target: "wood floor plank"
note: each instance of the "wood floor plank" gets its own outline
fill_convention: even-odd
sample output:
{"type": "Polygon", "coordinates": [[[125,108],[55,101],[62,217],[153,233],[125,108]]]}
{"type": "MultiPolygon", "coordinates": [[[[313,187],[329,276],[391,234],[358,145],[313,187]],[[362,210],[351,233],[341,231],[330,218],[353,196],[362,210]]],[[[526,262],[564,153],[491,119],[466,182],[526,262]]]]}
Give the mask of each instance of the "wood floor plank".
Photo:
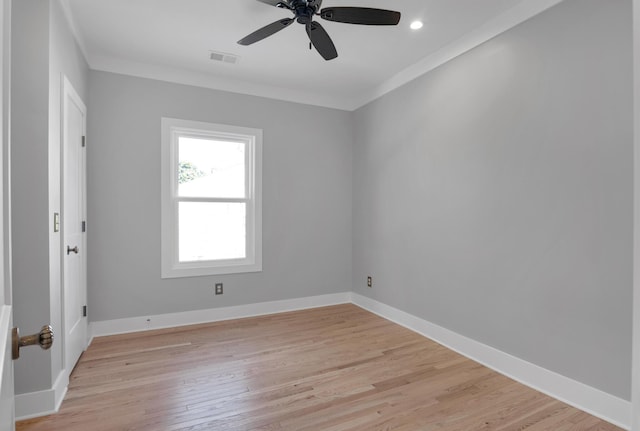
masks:
{"type": "Polygon", "coordinates": [[[67,395],[58,414],[17,423],[17,431],[333,431],[513,431],[517,430],[592,431],[621,431],[614,426],[524,386],[402,327],[349,304],[267,316],[115,336],[97,338],[83,355],[72,375],[67,395]]]}

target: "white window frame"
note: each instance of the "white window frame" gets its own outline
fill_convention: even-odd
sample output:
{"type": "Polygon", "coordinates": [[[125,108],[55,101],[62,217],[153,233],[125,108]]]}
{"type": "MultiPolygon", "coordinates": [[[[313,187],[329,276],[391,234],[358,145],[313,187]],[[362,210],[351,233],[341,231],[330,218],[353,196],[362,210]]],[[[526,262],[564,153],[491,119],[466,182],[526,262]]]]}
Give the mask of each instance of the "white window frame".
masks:
{"type": "Polygon", "coordinates": [[[161,164],[161,278],[171,278],[257,272],[262,271],[262,129],[257,129],[163,117],[161,121],[162,138],[161,164]],[[226,199],[209,199],[178,197],[178,141],[180,136],[185,136],[216,140],[230,139],[245,142],[247,150],[246,168],[248,172],[246,186],[246,199],[239,200],[246,203],[247,212],[246,225],[246,259],[213,260],[193,262],[180,262],[178,254],[178,205],[180,201],[201,201],[210,202],[230,201],[226,199]]]}

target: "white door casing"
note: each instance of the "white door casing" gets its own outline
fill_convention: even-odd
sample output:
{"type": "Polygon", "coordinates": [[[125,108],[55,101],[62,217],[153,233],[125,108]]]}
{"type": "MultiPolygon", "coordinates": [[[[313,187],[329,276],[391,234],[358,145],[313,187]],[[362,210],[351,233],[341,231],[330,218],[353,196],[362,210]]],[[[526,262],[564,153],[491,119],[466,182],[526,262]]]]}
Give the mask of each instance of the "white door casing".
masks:
{"type": "Polygon", "coordinates": [[[11,355],[11,342],[12,312],[11,305],[6,303],[6,298],[3,297],[2,305],[0,305],[0,341],[1,345],[0,350],[1,355],[0,360],[0,431],[14,431],[14,403],[13,367],[11,355]]]}
{"type": "Polygon", "coordinates": [[[62,225],[63,243],[63,323],[64,367],[67,373],[71,372],[87,345],[87,319],[83,312],[83,308],[86,304],[87,291],[86,286],[86,237],[85,233],[86,195],[86,160],[85,149],[86,107],[66,77],[63,79],[62,148],[62,225]]]}
{"type": "MultiPolygon", "coordinates": [[[[11,336],[12,320],[11,305],[4,303],[0,307],[0,341],[1,345],[0,350],[2,354],[0,358],[0,431],[14,431],[14,402],[13,367],[11,355],[11,336]]],[[[3,302],[7,300],[3,298],[3,302]]]]}
{"type": "Polygon", "coordinates": [[[12,311],[11,302],[11,280],[10,273],[5,265],[5,257],[10,256],[10,244],[9,235],[5,234],[6,222],[9,209],[7,186],[4,175],[9,142],[8,124],[10,95],[9,86],[10,54],[10,8],[11,0],[0,0],[0,140],[0,201],[2,205],[0,209],[0,431],[15,431],[14,414],[14,399],[13,366],[11,354],[12,311]]]}
{"type": "Polygon", "coordinates": [[[632,431],[640,431],[640,0],[633,0],[633,24],[634,88],[634,197],[634,240],[633,261],[634,265],[633,284],[634,291],[633,310],[633,337],[632,344],[633,348],[632,369],[632,422],[631,427],[632,431]]]}

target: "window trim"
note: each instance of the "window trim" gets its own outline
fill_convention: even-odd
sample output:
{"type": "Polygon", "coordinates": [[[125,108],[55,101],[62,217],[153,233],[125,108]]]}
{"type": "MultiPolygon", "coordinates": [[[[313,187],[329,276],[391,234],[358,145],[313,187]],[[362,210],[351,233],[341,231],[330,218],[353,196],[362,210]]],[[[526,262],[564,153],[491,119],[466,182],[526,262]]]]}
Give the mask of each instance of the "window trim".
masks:
{"type": "MultiPolygon", "coordinates": [[[[172,278],[257,272],[262,271],[262,130],[258,129],[162,117],[161,124],[161,278],[172,278]],[[247,241],[247,258],[237,259],[189,262],[179,262],[178,253],[178,204],[181,200],[197,202],[200,198],[178,198],[177,191],[178,136],[194,136],[210,139],[239,139],[247,143],[246,164],[248,171],[246,181],[246,199],[241,200],[247,203],[246,235],[247,241]]],[[[233,199],[224,199],[224,201],[233,201],[233,199]]],[[[214,200],[206,198],[207,202],[214,200]]]]}

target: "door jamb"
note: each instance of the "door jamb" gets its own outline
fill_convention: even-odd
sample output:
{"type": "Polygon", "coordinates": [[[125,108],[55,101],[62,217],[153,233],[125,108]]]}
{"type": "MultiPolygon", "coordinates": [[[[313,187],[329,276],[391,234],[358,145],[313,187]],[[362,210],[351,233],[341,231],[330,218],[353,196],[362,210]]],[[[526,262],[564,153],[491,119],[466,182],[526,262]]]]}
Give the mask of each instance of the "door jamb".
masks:
{"type": "MultiPolygon", "coordinates": [[[[65,373],[67,381],[76,364],[68,364],[66,337],[67,331],[65,319],[65,279],[65,252],[64,212],[65,203],[64,188],[65,162],[65,145],[66,133],[65,128],[66,114],[66,100],[68,94],[78,104],[82,107],[84,115],[83,135],[86,135],[87,108],[84,102],[75,89],[68,77],[63,74],[62,77],[61,100],[61,127],[60,164],[60,195],[61,197],[60,206],[62,222],[60,224],[60,232],[61,238],[60,245],[61,249],[60,254],[61,292],[61,305],[62,313],[60,322],[61,326],[63,372],[65,373]]],[[[86,153],[83,154],[84,160],[82,184],[82,209],[85,221],[87,212],[86,199],[87,201],[86,180],[86,153]]],[[[85,290],[85,302],[87,283],[86,279],[87,271],[86,236],[85,234],[81,246],[84,252],[84,258],[82,267],[85,290]]],[[[84,348],[88,347],[88,338],[84,341],[84,348]]],[[[87,323],[86,337],[88,337],[89,328],[87,323]]]]}
{"type": "Polygon", "coordinates": [[[633,110],[634,126],[633,140],[634,162],[633,170],[634,174],[633,200],[634,204],[633,227],[633,309],[632,314],[633,318],[632,335],[632,394],[631,430],[640,431],[640,0],[633,0],[633,72],[634,88],[633,92],[634,104],[633,110]]]}

